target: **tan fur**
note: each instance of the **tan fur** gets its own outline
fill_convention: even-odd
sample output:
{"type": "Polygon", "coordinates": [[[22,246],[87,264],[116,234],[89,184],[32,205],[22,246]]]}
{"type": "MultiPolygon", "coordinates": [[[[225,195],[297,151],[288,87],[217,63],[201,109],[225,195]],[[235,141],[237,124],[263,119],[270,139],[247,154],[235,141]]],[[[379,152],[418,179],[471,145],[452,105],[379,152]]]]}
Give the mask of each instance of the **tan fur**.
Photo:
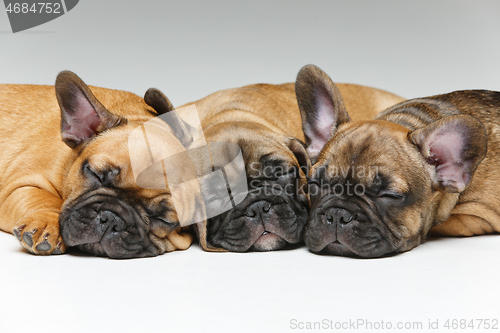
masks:
{"type": "MultiPolygon", "coordinates": [[[[210,95],[200,100],[185,105],[195,104],[202,120],[202,126],[205,130],[219,123],[225,123],[226,126],[235,122],[247,122],[260,124],[276,133],[291,135],[304,141],[300,115],[295,94],[294,83],[286,83],[281,85],[259,84],[251,85],[238,88],[223,90],[210,95]]],[[[337,86],[343,96],[346,107],[352,120],[365,120],[374,118],[381,110],[405,100],[403,98],[388,92],[378,89],[359,85],[338,83],[337,86]]]]}

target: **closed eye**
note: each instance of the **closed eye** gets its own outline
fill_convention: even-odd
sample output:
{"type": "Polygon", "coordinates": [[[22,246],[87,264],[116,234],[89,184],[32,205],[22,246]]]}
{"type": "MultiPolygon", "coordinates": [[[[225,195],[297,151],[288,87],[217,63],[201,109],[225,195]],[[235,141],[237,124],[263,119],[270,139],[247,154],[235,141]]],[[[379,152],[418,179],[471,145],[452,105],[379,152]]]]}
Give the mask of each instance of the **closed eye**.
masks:
{"type": "Polygon", "coordinates": [[[82,173],[89,179],[99,183],[103,186],[109,186],[107,187],[113,186],[115,182],[116,182],[121,170],[119,167],[114,167],[110,166],[102,170],[97,171],[93,169],[88,161],[85,161],[82,166],[82,173]]]}
{"type": "Polygon", "coordinates": [[[380,197],[396,199],[400,199],[398,200],[404,199],[404,195],[400,193],[393,191],[380,191],[377,196],[380,197]]]}
{"type": "Polygon", "coordinates": [[[101,183],[101,178],[90,166],[90,165],[88,161],[85,161],[82,166],[82,173],[88,178],[92,179],[101,183]]]}

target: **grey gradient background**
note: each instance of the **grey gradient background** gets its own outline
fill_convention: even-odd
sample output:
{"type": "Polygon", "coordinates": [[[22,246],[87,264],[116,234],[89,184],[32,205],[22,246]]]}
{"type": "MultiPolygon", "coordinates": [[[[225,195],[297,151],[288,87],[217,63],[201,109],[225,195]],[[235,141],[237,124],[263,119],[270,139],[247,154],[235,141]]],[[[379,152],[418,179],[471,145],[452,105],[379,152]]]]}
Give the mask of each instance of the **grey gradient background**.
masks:
{"type": "MultiPolygon", "coordinates": [[[[254,83],[279,83],[293,81],[300,67],[309,63],[317,64],[337,82],[357,83],[382,88],[409,98],[443,93],[460,89],[483,89],[500,90],[500,1],[142,1],[83,0],[67,15],[27,31],[12,35],[3,6],[0,10],[0,83],[53,84],[58,72],[65,69],[73,70],[89,84],[131,91],[141,95],[150,87],[158,87],[177,105],[203,97],[218,90],[254,83]]],[[[72,255],[49,257],[36,257],[25,253],[11,235],[0,233],[0,332],[19,332],[276,332],[299,331],[291,328],[290,320],[307,321],[333,320],[341,322],[359,319],[389,322],[422,321],[425,332],[429,321],[438,319],[442,332],[446,319],[500,319],[500,239],[497,235],[460,239],[434,239],[405,254],[385,259],[363,260],[313,255],[304,248],[270,253],[226,254],[204,253],[196,244],[186,251],[166,254],[157,258],[121,261],[72,255]]]]}

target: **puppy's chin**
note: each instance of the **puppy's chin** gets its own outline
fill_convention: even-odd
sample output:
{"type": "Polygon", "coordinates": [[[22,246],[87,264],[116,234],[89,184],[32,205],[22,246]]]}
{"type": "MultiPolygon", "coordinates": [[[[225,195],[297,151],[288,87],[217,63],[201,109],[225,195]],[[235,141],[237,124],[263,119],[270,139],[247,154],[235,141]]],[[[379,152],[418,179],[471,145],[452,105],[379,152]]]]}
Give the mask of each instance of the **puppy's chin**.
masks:
{"type": "Polygon", "coordinates": [[[338,240],[328,243],[324,248],[320,249],[316,248],[316,249],[309,248],[312,252],[320,254],[326,254],[345,257],[362,258],[368,259],[371,258],[378,258],[383,257],[390,256],[398,252],[394,247],[392,247],[389,241],[383,239],[373,242],[363,242],[367,244],[360,246],[356,244],[347,245],[338,240]]]}
{"type": "Polygon", "coordinates": [[[93,254],[97,256],[103,257],[107,257],[107,254],[103,247],[100,243],[86,243],[88,244],[84,244],[77,246],[77,248],[85,252],[93,254]]]}
{"type": "Polygon", "coordinates": [[[333,255],[338,256],[355,257],[359,257],[358,255],[351,250],[345,245],[341,243],[338,241],[334,241],[326,246],[323,250],[323,252],[333,255]]]}
{"type": "Polygon", "coordinates": [[[285,246],[288,243],[284,239],[277,235],[273,233],[269,232],[264,232],[254,243],[251,248],[252,250],[261,252],[278,250],[285,246]]]}
{"type": "Polygon", "coordinates": [[[151,257],[156,256],[160,254],[154,247],[150,247],[142,251],[135,253],[131,253],[128,251],[106,250],[104,245],[100,243],[89,243],[83,244],[77,246],[78,249],[96,256],[103,257],[108,257],[114,259],[125,259],[140,258],[151,257]]]}

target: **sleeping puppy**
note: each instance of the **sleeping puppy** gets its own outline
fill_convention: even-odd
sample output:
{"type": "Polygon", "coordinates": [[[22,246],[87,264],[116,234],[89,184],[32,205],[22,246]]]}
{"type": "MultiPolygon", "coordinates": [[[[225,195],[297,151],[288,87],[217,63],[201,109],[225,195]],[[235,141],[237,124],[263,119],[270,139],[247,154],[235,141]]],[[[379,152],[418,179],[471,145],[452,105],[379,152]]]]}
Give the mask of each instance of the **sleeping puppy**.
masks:
{"type": "MultiPolygon", "coordinates": [[[[140,97],[126,92],[88,86],[72,72],[65,71],[58,75],[55,86],[21,85],[0,85],[0,229],[14,234],[26,249],[35,254],[59,254],[65,252],[68,246],[76,246],[93,254],[115,258],[128,258],[153,256],[177,249],[187,249],[191,243],[191,236],[180,229],[178,217],[180,207],[174,208],[169,189],[148,189],[137,186],[132,170],[129,152],[129,137],[131,132],[145,122],[174,108],[159,90],[149,89],[145,96],[147,103],[140,97]]],[[[174,136],[162,143],[172,147],[183,146],[174,136]]]]}
{"type": "MultiPolygon", "coordinates": [[[[309,152],[316,161],[309,173],[311,209],[305,240],[306,244],[312,252],[325,252],[336,255],[370,258],[408,251],[423,242],[429,234],[456,236],[480,235],[500,231],[500,178],[497,171],[500,167],[499,147],[500,143],[500,92],[478,90],[460,91],[402,102],[386,110],[371,121],[351,121],[339,95],[335,93],[335,86],[318,87],[306,80],[298,89],[297,97],[302,116],[305,134],[309,143],[309,152]],[[329,119],[326,124],[315,119],[329,119]]],[[[298,81],[311,75],[307,72],[300,72],[298,81]]]]}
{"type": "MultiPolygon", "coordinates": [[[[259,84],[220,91],[193,103],[199,112],[205,137],[208,142],[227,142],[237,144],[241,149],[245,168],[248,193],[244,192],[233,194],[225,212],[196,225],[202,247],[209,251],[232,251],[237,252],[278,250],[289,244],[296,244],[303,241],[303,234],[309,211],[306,177],[310,162],[303,142],[305,138],[302,131],[300,115],[293,83],[279,85],[259,84]]],[[[381,90],[350,84],[338,84],[339,94],[342,94],[347,108],[355,119],[371,119],[380,111],[404,99],[381,90]]],[[[205,189],[216,202],[220,202],[221,193],[227,193],[226,188],[220,189],[205,189]]],[[[318,84],[332,81],[325,75],[318,77],[318,84]]],[[[215,168],[221,168],[225,162],[215,159],[213,161],[215,168]]],[[[316,70],[309,66],[310,70],[316,70]]]]}

